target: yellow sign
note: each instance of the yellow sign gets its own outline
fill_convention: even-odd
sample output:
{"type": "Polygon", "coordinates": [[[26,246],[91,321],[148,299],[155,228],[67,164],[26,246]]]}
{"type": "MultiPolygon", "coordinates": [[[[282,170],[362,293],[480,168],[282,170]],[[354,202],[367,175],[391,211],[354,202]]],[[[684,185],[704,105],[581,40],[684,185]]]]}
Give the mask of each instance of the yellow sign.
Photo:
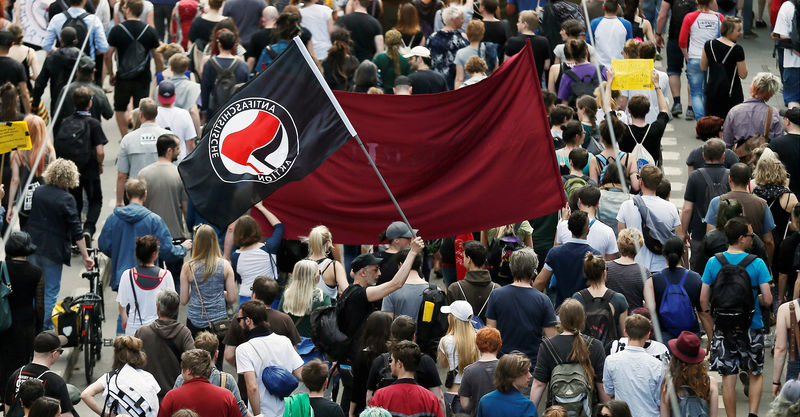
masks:
{"type": "Polygon", "coordinates": [[[26,121],[18,121],[12,122],[0,123],[0,154],[8,153],[13,150],[21,150],[30,149],[32,148],[28,127],[26,121]]]}
{"type": "Polygon", "coordinates": [[[614,78],[612,85],[612,90],[646,90],[655,88],[652,83],[651,74],[654,67],[654,61],[650,59],[623,59],[619,60],[612,60],[612,66],[614,70],[614,78]]]}

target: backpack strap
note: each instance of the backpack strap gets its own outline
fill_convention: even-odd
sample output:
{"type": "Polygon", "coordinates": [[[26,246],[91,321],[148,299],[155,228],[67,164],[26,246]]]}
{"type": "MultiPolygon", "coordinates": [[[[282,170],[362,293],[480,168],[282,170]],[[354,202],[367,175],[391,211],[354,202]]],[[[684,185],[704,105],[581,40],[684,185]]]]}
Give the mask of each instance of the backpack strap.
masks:
{"type": "Polygon", "coordinates": [[[790,333],[790,360],[796,361],[798,356],[798,347],[800,347],[800,333],[798,333],[798,324],[796,316],[795,303],[796,299],[789,302],[790,316],[790,323],[789,327],[790,333]]]}
{"type": "Polygon", "coordinates": [[[135,273],[135,267],[129,270],[129,277],[131,288],[134,298],[134,304],[140,323],[138,324],[142,325],[143,321],[140,313],[138,300],[135,289],[133,276],[135,273]]]}
{"type": "Polygon", "coordinates": [[[495,289],[494,284],[493,282],[492,284],[489,295],[488,294],[484,303],[479,311],[476,315],[479,316],[481,316],[480,315],[486,307],[491,294],[494,290],[495,289]]]}
{"type": "MultiPolygon", "coordinates": [[[[129,30],[122,24],[117,25],[120,26],[123,31],[133,40],[138,40],[138,38],[135,38],[129,30]]],[[[146,31],[146,26],[145,29],[146,31]]]]}
{"type": "Polygon", "coordinates": [[[730,264],[730,263],[727,259],[722,252],[715,254],[714,256],[721,265],[723,267],[730,264]]]}
{"type": "Polygon", "coordinates": [[[768,103],[767,105],[768,109],[765,121],[764,131],[763,135],[767,137],[768,137],[769,130],[771,122],[773,112],[773,108],[768,103]]]}
{"type": "MultiPolygon", "coordinates": [[[[601,297],[602,301],[608,305],[611,312],[612,317],[612,322],[614,322],[615,310],[615,309],[611,301],[615,293],[613,290],[607,289],[602,298],[601,297]]],[[[615,328],[618,327],[617,323],[613,323],[615,328]]]]}
{"type": "Polygon", "coordinates": [[[209,60],[212,64],[212,65],[218,73],[223,70],[223,69],[219,63],[216,58],[216,56],[212,56],[209,60]]]}
{"type": "Polygon", "coordinates": [[[543,337],[542,340],[542,344],[551,356],[556,363],[556,365],[560,365],[564,363],[556,353],[554,348],[551,342],[547,337],[543,337]]]}
{"type": "Polygon", "coordinates": [[[737,264],[737,265],[742,267],[745,268],[751,264],[756,258],[758,258],[756,255],[752,254],[748,254],[744,259],[737,264]]]}
{"type": "Polygon", "coordinates": [[[461,285],[461,281],[458,281],[456,282],[459,289],[466,302],[467,298],[465,294],[461,285]]]}
{"type": "Polygon", "coordinates": [[[684,273],[681,279],[677,285],[684,287],[685,282],[688,275],[689,270],[687,269],[685,269],[684,273]]]}
{"type": "Polygon", "coordinates": [[[222,388],[226,388],[227,373],[223,371],[220,371],[220,385],[218,385],[222,388]]]}
{"type": "Polygon", "coordinates": [[[580,77],[571,69],[568,69],[565,73],[564,75],[566,75],[575,82],[577,82],[581,81],[580,77]]]}

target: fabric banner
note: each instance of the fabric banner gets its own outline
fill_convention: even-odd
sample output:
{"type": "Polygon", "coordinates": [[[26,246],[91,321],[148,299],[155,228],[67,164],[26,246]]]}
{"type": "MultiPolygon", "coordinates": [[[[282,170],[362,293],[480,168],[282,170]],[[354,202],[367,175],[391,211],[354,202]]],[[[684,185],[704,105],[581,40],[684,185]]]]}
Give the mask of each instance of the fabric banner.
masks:
{"type": "Polygon", "coordinates": [[[22,26],[23,30],[23,42],[30,45],[39,46],[43,46],[49,21],[48,14],[48,8],[53,1],[47,0],[17,0],[14,4],[14,21],[22,26]]]}
{"type": "MultiPolygon", "coordinates": [[[[341,92],[335,94],[410,222],[424,239],[434,239],[518,222],[558,211],[565,203],[563,187],[531,51],[528,45],[523,51],[505,62],[488,78],[474,85],[441,94],[408,96],[372,95],[341,92]]],[[[330,227],[335,243],[359,244],[376,242],[379,234],[392,222],[401,218],[355,140],[350,140],[304,180],[287,184],[263,202],[284,223],[286,239],[306,236],[315,225],[322,224],[330,227]]],[[[262,223],[268,235],[270,225],[262,223]]]]}
{"type": "Polygon", "coordinates": [[[243,87],[209,119],[197,148],[179,164],[178,169],[189,197],[195,209],[206,220],[223,229],[257,203],[285,184],[302,179],[356,134],[299,38],[295,38],[286,50],[262,73],[243,87]]]}

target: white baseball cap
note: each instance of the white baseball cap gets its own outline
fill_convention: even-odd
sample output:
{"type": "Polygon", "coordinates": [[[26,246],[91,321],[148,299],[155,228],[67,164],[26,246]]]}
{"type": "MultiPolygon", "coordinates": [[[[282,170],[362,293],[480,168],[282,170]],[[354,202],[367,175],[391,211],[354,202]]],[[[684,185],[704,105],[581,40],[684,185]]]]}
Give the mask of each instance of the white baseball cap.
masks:
{"type": "Polygon", "coordinates": [[[431,54],[429,49],[423,46],[416,46],[412,48],[406,53],[401,54],[406,58],[410,58],[414,56],[418,56],[424,58],[430,58],[431,54]]]}
{"type": "Polygon", "coordinates": [[[462,321],[469,322],[474,314],[472,306],[467,301],[463,300],[457,300],[452,303],[448,306],[441,306],[441,312],[447,314],[452,314],[456,318],[462,321]]]}

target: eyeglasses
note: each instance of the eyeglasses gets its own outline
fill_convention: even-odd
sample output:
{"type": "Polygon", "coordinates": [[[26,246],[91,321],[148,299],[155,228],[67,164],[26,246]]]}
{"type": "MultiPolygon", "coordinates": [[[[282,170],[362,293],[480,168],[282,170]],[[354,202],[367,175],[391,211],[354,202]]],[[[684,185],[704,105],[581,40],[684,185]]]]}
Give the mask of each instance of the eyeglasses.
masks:
{"type": "Polygon", "coordinates": [[[242,319],[243,320],[248,318],[245,316],[241,316],[243,317],[236,317],[237,323],[241,323],[242,319]]]}
{"type": "Polygon", "coordinates": [[[62,355],[64,351],[64,349],[60,348],[58,349],[57,349],[54,351],[59,353],[59,355],[62,355]]]}
{"type": "Polygon", "coordinates": [[[744,237],[748,237],[752,238],[756,235],[753,233],[748,233],[743,235],[744,237]]]}

